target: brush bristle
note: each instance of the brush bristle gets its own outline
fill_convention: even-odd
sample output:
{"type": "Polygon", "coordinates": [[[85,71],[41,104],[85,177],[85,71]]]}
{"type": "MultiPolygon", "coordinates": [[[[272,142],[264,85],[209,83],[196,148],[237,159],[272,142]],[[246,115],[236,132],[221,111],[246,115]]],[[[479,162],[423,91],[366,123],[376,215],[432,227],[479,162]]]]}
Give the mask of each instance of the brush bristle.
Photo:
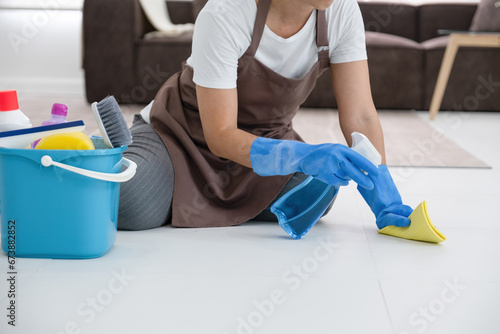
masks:
{"type": "Polygon", "coordinates": [[[121,110],[116,100],[113,96],[109,96],[97,103],[97,109],[104,127],[111,143],[113,147],[118,147],[132,144],[132,137],[121,110]]]}

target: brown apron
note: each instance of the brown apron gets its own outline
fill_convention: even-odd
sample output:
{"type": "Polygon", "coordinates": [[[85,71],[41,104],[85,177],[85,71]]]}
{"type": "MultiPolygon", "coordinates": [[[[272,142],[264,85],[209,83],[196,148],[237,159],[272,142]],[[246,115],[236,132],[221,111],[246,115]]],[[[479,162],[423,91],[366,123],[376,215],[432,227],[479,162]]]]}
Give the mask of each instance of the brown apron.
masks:
{"type": "MultiPolygon", "coordinates": [[[[168,79],[155,97],[150,116],[152,126],[164,141],[173,162],[175,179],[172,208],[172,225],[180,227],[209,227],[237,225],[256,216],[273,201],[292,175],[261,177],[248,168],[226,159],[215,156],[209,151],[204,136],[198,109],[192,68],[183,63],[183,70],[168,79]]],[[[317,79],[329,66],[329,58],[326,17],[324,11],[317,11],[316,40],[318,51],[318,60],[308,74],[303,79],[287,78],[273,71],[254,58],[262,36],[271,0],[259,0],[251,44],[245,53],[238,61],[237,79],[238,109],[238,128],[258,136],[280,139],[302,140],[292,127],[292,119],[315,85],[317,79]]]]}

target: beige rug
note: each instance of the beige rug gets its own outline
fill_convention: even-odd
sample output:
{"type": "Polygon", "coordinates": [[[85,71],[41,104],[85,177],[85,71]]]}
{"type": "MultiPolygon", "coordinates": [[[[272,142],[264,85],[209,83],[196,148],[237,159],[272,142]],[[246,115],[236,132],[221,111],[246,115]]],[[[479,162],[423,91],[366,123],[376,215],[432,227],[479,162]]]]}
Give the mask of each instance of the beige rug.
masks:
{"type": "MultiPolygon", "coordinates": [[[[383,110],[378,112],[384,133],[387,165],[392,166],[437,167],[472,168],[491,168],[486,164],[437,131],[415,113],[410,111],[389,111],[383,110]]],[[[337,110],[328,109],[301,109],[294,121],[294,128],[309,143],[338,142],[345,144],[346,142],[340,129],[337,110]]]]}
{"type": "MultiPolygon", "coordinates": [[[[489,168],[489,166],[466,151],[449,139],[440,134],[416,114],[410,111],[379,111],[379,115],[384,131],[387,162],[389,166],[442,167],[489,168]]],[[[86,125],[85,133],[92,135],[100,135],[88,104],[82,97],[69,97],[57,98],[45,96],[24,96],[19,98],[21,108],[31,120],[34,127],[50,116],[50,108],[54,102],[65,103],[69,107],[68,120],[83,120],[86,125]]],[[[294,127],[308,143],[320,143],[329,142],[345,144],[345,140],[340,129],[337,110],[332,109],[301,109],[294,120],[294,127]]],[[[138,113],[144,106],[140,105],[121,105],[127,124],[131,124],[134,114],[138,113]]]]}

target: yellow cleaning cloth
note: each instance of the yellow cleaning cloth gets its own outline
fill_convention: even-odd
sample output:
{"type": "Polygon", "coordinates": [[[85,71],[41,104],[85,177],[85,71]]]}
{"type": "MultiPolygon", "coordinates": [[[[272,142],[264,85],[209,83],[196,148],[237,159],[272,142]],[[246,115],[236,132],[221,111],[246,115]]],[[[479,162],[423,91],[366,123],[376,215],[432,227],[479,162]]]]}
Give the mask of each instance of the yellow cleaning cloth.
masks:
{"type": "Polygon", "coordinates": [[[430,219],[427,210],[426,201],[423,201],[412,213],[409,217],[411,221],[410,226],[406,227],[387,226],[378,231],[380,233],[401,238],[427,242],[438,243],[447,240],[445,236],[435,228],[430,219]]]}

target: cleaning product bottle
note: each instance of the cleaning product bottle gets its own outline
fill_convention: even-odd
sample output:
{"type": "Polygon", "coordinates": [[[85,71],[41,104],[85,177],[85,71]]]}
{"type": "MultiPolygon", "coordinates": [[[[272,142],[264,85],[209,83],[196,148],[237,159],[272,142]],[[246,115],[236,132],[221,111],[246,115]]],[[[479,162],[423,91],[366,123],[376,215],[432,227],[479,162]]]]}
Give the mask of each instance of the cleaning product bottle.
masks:
{"type": "MultiPolygon", "coordinates": [[[[64,123],[68,123],[67,122],[66,118],[68,109],[66,105],[58,103],[54,103],[52,107],[51,114],[51,118],[50,118],[42,123],[42,126],[49,125],[64,123]]],[[[32,143],[32,148],[34,148],[38,144],[39,140],[32,143]]]]}
{"type": "Polygon", "coordinates": [[[14,90],[8,90],[4,91],[0,91],[0,132],[28,128],[32,126],[29,119],[19,108],[17,96],[17,92],[14,90]]]}
{"type": "Polygon", "coordinates": [[[52,107],[51,114],[51,118],[43,122],[42,125],[50,125],[55,124],[66,123],[67,121],[66,119],[68,108],[66,105],[58,103],[54,103],[52,107]]]}

